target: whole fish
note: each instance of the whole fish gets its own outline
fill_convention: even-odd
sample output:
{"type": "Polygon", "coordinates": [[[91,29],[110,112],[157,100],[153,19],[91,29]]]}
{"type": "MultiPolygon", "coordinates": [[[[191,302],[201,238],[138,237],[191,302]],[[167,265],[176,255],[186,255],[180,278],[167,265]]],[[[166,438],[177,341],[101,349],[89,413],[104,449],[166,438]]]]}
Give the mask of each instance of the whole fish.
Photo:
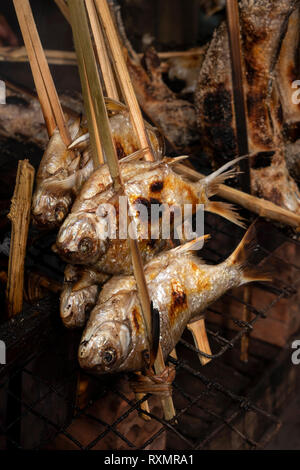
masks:
{"type": "Polygon", "coordinates": [[[100,291],[100,287],[109,279],[109,276],[79,267],[68,265],[65,270],[65,276],[63,289],[60,298],[60,315],[64,325],[68,328],[80,328],[84,327],[90,312],[95,305],[100,291]]]}
{"type": "MultiPolygon", "coordinates": [[[[114,239],[104,234],[107,224],[107,211],[100,211],[101,204],[109,204],[114,207],[117,219],[121,211],[119,196],[114,192],[108,168],[105,164],[103,167],[96,171],[83,187],[72,208],[71,212],[61,227],[57,238],[55,250],[67,263],[88,265],[100,271],[110,274],[132,273],[131,258],[128,246],[127,235],[121,239],[118,222],[114,239]]],[[[239,225],[243,225],[240,218],[231,205],[221,202],[211,202],[208,198],[217,193],[219,185],[227,178],[233,176],[234,172],[230,167],[238,161],[237,159],[224,166],[214,173],[196,182],[189,181],[174,171],[173,166],[179,159],[165,159],[160,162],[130,161],[121,165],[121,170],[124,182],[125,192],[132,208],[138,204],[146,207],[149,215],[153,205],[166,204],[178,208],[183,211],[185,204],[190,204],[194,214],[198,204],[204,204],[205,209],[218,214],[239,225]]],[[[144,263],[148,261],[156,254],[164,249],[170,248],[170,242],[162,237],[161,231],[157,238],[151,237],[150,222],[139,217],[139,211],[135,211],[134,216],[138,225],[139,236],[138,240],[140,250],[144,263]],[[148,229],[146,234],[144,228],[148,229]]]]}
{"type": "MultiPolygon", "coordinates": [[[[33,221],[39,226],[51,229],[59,227],[69,212],[71,205],[83,184],[94,171],[89,144],[89,138],[85,121],[79,118],[69,125],[72,144],[67,148],[61,138],[60,134],[57,129],[51,138],[41,161],[36,180],[36,187],[33,197],[32,209],[33,221]]],[[[110,99],[106,99],[106,104],[109,116],[110,126],[118,157],[122,158],[133,153],[139,149],[138,143],[130,121],[129,114],[125,105],[110,99]]],[[[146,124],[149,140],[157,159],[161,158],[164,151],[164,144],[159,132],[147,123],[146,124]]]]}
{"type": "MultiPolygon", "coordinates": [[[[237,287],[249,282],[270,280],[268,275],[251,266],[248,260],[255,244],[255,226],[251,226],[240,244],[228,259],[216,266],[206,264],[190,250],[196,249],[197,241],[188,243],[158,256],[145,266],[145,274],[151,300],[160,317],[160,340],[164,358],[166,358],[176,345],[188,323],[206,309],[229,289],[237,287]]],[[[97,374],[134,371],[142,370],[145,366],[143,352],[149,348],[134,276],[117,276],[108,281],[101,292],[96,306],[92,311],[80,343],[78,355],[81,367],[97,374]]]]}

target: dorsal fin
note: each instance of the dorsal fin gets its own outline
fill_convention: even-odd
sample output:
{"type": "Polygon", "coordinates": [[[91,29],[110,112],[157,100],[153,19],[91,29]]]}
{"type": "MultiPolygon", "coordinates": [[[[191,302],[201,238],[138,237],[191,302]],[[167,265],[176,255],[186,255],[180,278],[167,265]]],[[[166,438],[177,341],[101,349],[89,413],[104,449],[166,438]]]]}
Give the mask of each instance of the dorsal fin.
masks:
{"type": "Polygon", "coordinates": [[[72,142],[68,147],[69,150],[75,149],[79,147],[84,143],[85,145],[86,146],[89,141],[90,137],[89,136],[89,132],[88,132],[81,135],[72,142]]]}
{"type": "Polygon", "coordinates": [[[140,149],[135,152],[120,159],[119,162],[123,164],[124,163],[128,163],[133,161],[142,159],[143,158],[145,153],[149,150],[149,147],[145,147],[147,148],[140,149]]]}

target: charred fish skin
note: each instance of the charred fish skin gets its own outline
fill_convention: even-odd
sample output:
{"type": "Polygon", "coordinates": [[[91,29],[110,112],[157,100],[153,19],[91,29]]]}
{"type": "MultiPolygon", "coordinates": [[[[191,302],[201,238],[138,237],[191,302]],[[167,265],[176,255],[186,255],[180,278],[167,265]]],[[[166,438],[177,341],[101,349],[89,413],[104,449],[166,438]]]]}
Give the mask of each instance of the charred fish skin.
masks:
{"type": "MultiPolygon", "coordinates": [[[[66,262],[74,264],[84,264],[109,274],[131,273],[132,269],[127,236],[121,238],[119,233],[120,220],[118,220],[115,237],[107,237],[107,211],[100,212],[101,204],[109,204],[118,216],[121,212],[119,196],[115,194],[112,187],[101,191],[110,178],[107,168],[103,167],[92,175],[91,179],[84,186],[69,215],[59,230],[55,249],[66,262]]],[[[231,164],[211,175],[196,182],[188,181],[173,171],[172,164],[165,162],[132,162],[122,165],[121,170],[124,175],[125,192],[132,207],[142,206],[146,208],[149,216],[154,205],[165,205],[177,208],[183,213],[185,203],[190,205],[194,214],[198,205],[203,204],[205,209],[219,214],[238,224],[242,224],[238,216],[233,210],[231,206],[221,203],[210,202],[209,197],[217,192],[219,184],[232,175],[231,164]]],[[[134,216],[138,226],[138,241],[143,261],[147,262],[160,251],[169,247],[168,239],[163,239],[161,232],[154,238],[151,232],[151,219],[143,220],[139,215],[139,210],[134,210],[134,216]]]]}
{"type": "Polygon", "coordinates": [[[101,287],[109,278],[108,276],[75,266],[68,265],[65,270],[65,277],[63,289],[60,298],[60,315],[64,326],[70,329],[76,329],[84,327],[91,311],[95,307],[101,287]]]}
{"type": "MultiPolygon", "coordinates": [[[[283,132],[281,96],[283,96],[282,85],[278,94],[276,64],[280,64],[279,55],[286,33],[289,19],[299,4],[298,0],[285,0],[281,2],[274,2],[270,0],[240,0],[241,31],[243,50],[243,66],[245,81],[244,85],[246,104],[250,152],[261,152],[261,154],[251,160],[251,177],[253,193],[265,198],[288,209],[299,211],[300,192],[288,173],[285,158],[285,144],[283,132]],[[265,158],[265,152],[273,152],[271,159],[265,158]]],[[[211,158],[216,168],[236,154],[237,148],[232,86],[230,54],[227,28],[224,22],[215,33],[209,47],[199,75],[197,91],[195,95],[199,129],[205,146],[205,150],[211,158]]]]}
{"type": "MultiPolygon", "coordinates": [[[[161,344],[164,356],[166,358],[180,338],[188,322],[202,312],[210,305],[231,288],[240,286],[248,282],[259,280],[270,280],[266,273],[259,273],[248,264],[248,257],[252,251],[255,238],[255,228],[251,226],[241,243],[230,257],[225,261],[217,266],[207,265],[195,255],[190,252],[191,246],[183,246],[158,256],[145,267],[145,274],[150,296],[154,307],[158,310],[160,317],[161,344]]],[[[119,276],[111,279],[104,287],[100,295],[96,306],[93,310],[83,334],[78,353],[79,362],[81,367],[97,374],[135,371],[142,370],[144,366],[143,353],[148,347],[144,324],[134,278],[130,276],[119,276]]]]}

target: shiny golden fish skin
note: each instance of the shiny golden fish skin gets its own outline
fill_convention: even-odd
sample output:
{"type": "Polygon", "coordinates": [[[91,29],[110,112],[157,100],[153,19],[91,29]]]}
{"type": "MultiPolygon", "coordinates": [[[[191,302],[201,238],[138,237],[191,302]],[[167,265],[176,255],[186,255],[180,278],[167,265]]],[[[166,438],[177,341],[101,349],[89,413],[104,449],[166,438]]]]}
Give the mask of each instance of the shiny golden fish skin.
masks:
{"type": "Polygon", "coordinates": [[[60,315],[64,325],[68,328],[83,328],[85,325],[90,312],[95,305],[102,285],[109,279],[109,276],[79,267],[68,265],[65,270],[65,277],[63,289],[60,298],[60,315]]]}
{"type": "MultiPolygon", "coordinates": [[[[178,342],[187,324],[221,296],[230,289],[252,281],[261,280],[269,280],[266,274],[257,272],[247,264],[248,255],[252,252],[256,229],[252,226],[238,247],[228,259],[219,265],[207,265],[190,251],[194,243],[192,242],[158,256],[145,266],[145,273],[149,292],[154,308],[158,310],[160,317],[160,340],[165,359],[178,342]]],[[[80,343],[78,355],[81,367],[97,374],[134,371],[142,370],[144,366],[143,353],[148,347],[143,319],[134,277],[130,276],[116,276],[106,283],[100,295],[96,306],[92,311],[80,343]]]]}
{"type": "MultiPolygon", "coordinates": [[[[71,205],[83,184],[93,172],[93,163],[90,153],[88,135],[85,122],[80,122],[80,117],[69,125],[70,134],[73,144],[68,149],[64,144],[57,129],[51,138],[41,161],[36,180],[36,187],[33,197],[32,210],[33,220],[38,226],[50,229],[59,227],[69,212],[71,205]]],[[[119,159],[133,153],[139,149],[137,141],[131,125],[128,111],[124,105],[113,100],[106,99],[112,133],[119,159]]],[[[164,142],[158,131],[146,122],[146,127],[152,148],[157,159],[161,158],[164,151],[164,142]]]]}
{"type": "MultiPolygon", "coordinates": [[[[118,215],[119,211],[119,197],[114,193],[108,168],[104,166],[95,172],[82,189],[74,204],[71,212],[61,227],[56,242],[56,252],[67,262],[73,264],[85,264],[108,274],[131,273],[131,257],[129,252],[127,239],[120,239],[117,227],[115,240],[102,237],[106,224],[107,213],[102,214],[98,207],[103,203],[113,205],[118,215]]],[[[239,216],[232,210],[232,206],[225,203],[210,202],[208,198],[217,192],[219,184],[232,175],[234,170],[226,171],[232,164],[227,165],[213,174],[196,182],[192,182],[185,179],[173,170],[172,159],[159,162],[150,162],[140,161],[124,163],[121,167],[126,193],[133,208],[136,203],[147,207],[149,215],[152,204],[165,204],[178,207],[182,210],[185,204],[191,204],[194,212],[197,204],[204,204],[206,210],[217,213],[240,225],[239,216]]],[[[170,244],[160,236],[156,239],[151,239],[151,232],[147,221],[141,221],[136,211],[135,216],[139,228],[148,228],[148,238],[139,237],[139,246],[144,264],[161,250],[170,248],[170,244]]]]}

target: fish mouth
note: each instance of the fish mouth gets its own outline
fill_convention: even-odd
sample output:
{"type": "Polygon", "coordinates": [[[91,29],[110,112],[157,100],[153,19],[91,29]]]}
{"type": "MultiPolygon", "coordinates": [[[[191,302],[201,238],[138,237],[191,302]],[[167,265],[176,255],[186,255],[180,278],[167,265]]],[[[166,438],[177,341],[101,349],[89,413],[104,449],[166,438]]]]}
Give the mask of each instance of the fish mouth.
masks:
{"type": "Polygon", "coordinates": [[[96,223],[92,216],[87,214],[79,218],[70,214],[63,225],[62,225],[57,237],[56,246],[57,251],[64,260],[73,264],[92,264],[98,261],[100,255],[105,252],[105,242],[98,238],[96,223]]]}
{"type": "Polygon", "coordinates": [[[90,370],[101,374],[110,373],[119,369],[128,356],[131,349],[131,336],[130,331],[127,325],[123,323],[115,321],[107,322],[103,323],[97,327],[93,333],[87,338],[84,334],[78,350],[78,357],[80,366],[84,369],[90,370]]]}

